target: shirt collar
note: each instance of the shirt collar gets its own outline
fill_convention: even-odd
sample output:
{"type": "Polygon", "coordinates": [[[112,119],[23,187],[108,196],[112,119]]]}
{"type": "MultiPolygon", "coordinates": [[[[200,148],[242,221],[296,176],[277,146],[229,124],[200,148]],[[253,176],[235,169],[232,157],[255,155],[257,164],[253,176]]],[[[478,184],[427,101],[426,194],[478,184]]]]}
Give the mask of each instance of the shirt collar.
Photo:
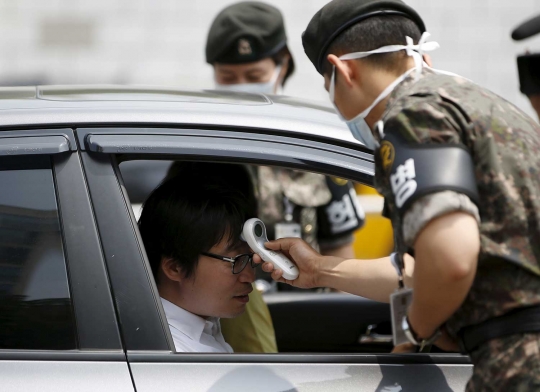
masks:
{"type": "Polygon", "coordinates": [[[166,317],[168,322],[171,327],[176,329],[190,338],[195,341],[200,342],[203,332],[215,336],[219,331],[219,327],[218,319],[214,317],[210,317],[205,319],[190,312],[178,306],[163,298],[161,298],[166,317]]]}

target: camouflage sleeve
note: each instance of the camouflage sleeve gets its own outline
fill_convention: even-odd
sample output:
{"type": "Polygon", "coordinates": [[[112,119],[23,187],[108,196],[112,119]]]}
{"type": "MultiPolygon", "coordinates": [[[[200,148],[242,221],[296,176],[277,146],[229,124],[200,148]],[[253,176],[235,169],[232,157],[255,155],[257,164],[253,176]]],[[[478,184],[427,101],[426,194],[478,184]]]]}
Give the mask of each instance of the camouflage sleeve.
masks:
{"type": "Polygon", "coordinates": [[[403,235],[405,243],[408,247],[413,248],[415,240],[424,227],[432,220],[448,213],[460,211],[472,215],[480,225],[480,218],[477,206],[465,195],[451,191],[444,191],[424,196],[414,202],[404,216],[403,221],[403,235]]]}
{"type": "MultiPolygon", "coordinates": [[[[469,121],[464,115],[458,104],[444,99],[435,91],[402,97],[392,104],[383,117],[385,134],[398,136],[402,140],[411,145],[446,144],[454,145],[459,144],[467,146],[468,137],[466,131],[469,125],[469,121]]],[[[429,221],[452,211],[463,211],[472,215],[479,221],[478,209],[467,196],[451,191],[444,191],[424,196],[412,203],[405,213],[401,221],[402,227],[403,239],[407,246],[412,247],[417,236],[429,221]]],[[[390,196],[389,201],[391,209],[395,210],[395,202],[390,185],[390,165],[383,160],[382,165],[383,173],[379,185],[384,196],[390,196]]]]}
{"type": "Polygon", "coordinates": [[[416,95],[403,98],[389,110],[384,120],[384,132],[395,132],[410,143],[429,144],[462,143],[461,137],[462,131],[467,128],[468,124],[467,120],[463,115],[461,110],[453,103],[442,100],[440,96],[435,94],[428,95],[416,95]]]}

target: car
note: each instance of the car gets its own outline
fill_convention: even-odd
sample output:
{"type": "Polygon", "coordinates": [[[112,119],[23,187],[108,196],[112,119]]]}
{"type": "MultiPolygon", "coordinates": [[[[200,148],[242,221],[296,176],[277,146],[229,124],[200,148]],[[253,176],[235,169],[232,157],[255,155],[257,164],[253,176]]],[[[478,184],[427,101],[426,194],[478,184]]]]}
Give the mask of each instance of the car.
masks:
{"type": "Polygon", "coordinates": [[[280,354],[239,354],[176,353],[140,236],[130,196],[124,177],[129,178],[129,165],[140,164],[149,171],[165,162],[188,160],[279,166],[346,178],[372,187],[374,170],[373,153],[354,140],[331,107],[290,97],[210,91],[191,92],[165,88],[106,86],[41,86],[0,89],[0,268],[0,373],[3,391],[154,391],[158,390],[207,391],[461,391],[472,373],[469,357],[456,353],[389,354],[391,347],[388,305],[343,293],[280,292],[265,295],[274,321],[280,354]]]}

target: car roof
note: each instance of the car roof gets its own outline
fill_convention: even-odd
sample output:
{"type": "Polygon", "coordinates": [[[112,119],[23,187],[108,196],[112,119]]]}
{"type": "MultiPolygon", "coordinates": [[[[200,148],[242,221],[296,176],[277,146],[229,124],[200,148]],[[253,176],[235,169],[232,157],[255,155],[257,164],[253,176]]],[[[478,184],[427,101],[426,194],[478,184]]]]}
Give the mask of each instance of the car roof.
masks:
{"type": "Polygon", "coordinates": [[[216,90],[190,91],[165,87],[97,85],[71,85],[69,86],[48,86],[4,87],[0,88],[0,129],[8,129],[26,127],[38,128],[42,126],[76,126],[119,125],[123,126],[144,125],[209,127],[213,129],[221,127],[240,129],[263,129],[285,133],[300,133],[360,145],[352,136],[345,125],[339,118],[330,104],[284,96],[229,92],[216,90]]]}

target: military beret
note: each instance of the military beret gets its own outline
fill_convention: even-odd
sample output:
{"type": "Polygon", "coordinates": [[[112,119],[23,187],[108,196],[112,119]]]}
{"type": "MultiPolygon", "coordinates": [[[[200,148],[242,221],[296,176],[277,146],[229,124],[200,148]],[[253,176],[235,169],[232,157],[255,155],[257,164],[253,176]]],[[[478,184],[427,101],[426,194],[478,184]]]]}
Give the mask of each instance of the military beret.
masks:
{"type": "Polygon", "coordinates": [[[316,13],[309,23],[306,29],[302,35],[302,40],[305,52],[319,73],[323,74],[323,66],[325,58],[325,54],[333,41],[343,32],[357,23],[370,17],[385,15],[402,15],[410,19],[416,23],[422,33],[425,32],[425,25],[418,13],[413,9],[400,0],[333,0],[316,13]]]}
{"type": "Polygon", "coordinates": [[[287,39],[282,15],[278,9],[262,2],[248,1],[237,3],[225,8],[217,15],[212,24],[207,38],[206,49],[206,61],[211,64],[217,62],[227,64],[237,64],[257,61],[274,55],[286,46],[287,39]]]}

